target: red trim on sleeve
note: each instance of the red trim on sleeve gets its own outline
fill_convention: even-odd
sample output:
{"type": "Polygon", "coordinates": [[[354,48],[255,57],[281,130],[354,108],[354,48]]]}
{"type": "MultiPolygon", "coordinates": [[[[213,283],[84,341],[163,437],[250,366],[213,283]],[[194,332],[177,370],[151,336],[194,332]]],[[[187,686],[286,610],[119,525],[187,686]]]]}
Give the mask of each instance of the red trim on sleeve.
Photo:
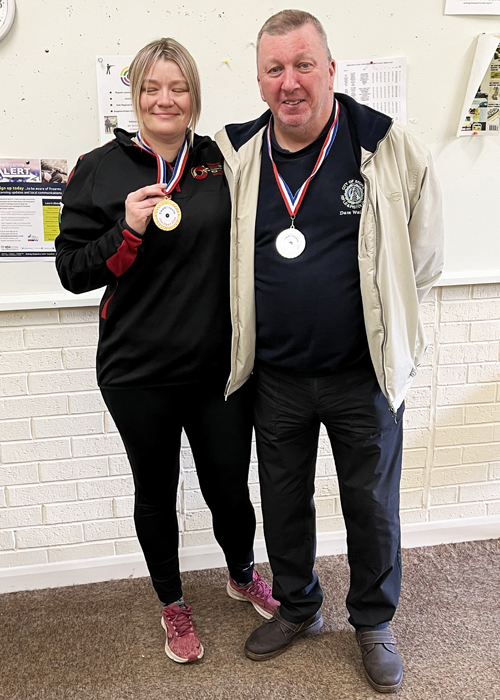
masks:
{"type": "MultiPolygon", "coordinates": [[[[73,168],[70,173],[67,180],[67,183],[68,185],[71,180],[75,171],[77,163],[73,168]]],[[[82,155],[81,155],[78,160],[78,161],[82,160],[84,156],[82,155]]]]}
{"type": "Polygon", "coordinates": [[[137,250],[142,242],[142,238],[139,238],[131,233],[125,228],[122,232],[124,239],[116,253],[107,260],[106,264],[108,268],[116,277],[120,277],[122,275],[131,267],[137,256],[137,250]]]}

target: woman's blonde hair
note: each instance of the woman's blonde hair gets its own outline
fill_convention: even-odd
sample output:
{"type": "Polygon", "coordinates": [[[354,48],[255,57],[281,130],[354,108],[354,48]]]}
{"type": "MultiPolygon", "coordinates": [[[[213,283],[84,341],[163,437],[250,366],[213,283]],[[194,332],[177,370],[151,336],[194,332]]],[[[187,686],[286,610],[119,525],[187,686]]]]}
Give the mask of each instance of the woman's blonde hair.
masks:
{"type": "Polygon", "coordinates": [[[201,113],[201,90],[198,70],[194,59],[184,46],[172,38],[161,38],[148,44],[137,53],[130,66],[129,75],[132,103],[140,129],[143,129],[143,122],[141,117],[140,102],[141,93],[148,75],[158,60],[173,61],[179,68],[183,74],[187,84],[191,99],[191,117],[188,128],[190,132],[190,140],[192,145],[195,129],[201,113]]]}

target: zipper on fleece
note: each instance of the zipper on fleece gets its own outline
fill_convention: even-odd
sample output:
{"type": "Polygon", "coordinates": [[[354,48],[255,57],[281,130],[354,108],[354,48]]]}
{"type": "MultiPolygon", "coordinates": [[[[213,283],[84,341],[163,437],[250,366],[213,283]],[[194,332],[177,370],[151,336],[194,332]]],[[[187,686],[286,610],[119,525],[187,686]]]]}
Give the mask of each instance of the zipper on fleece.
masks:
{"type": "Polygon", "coordinates": [[[384,385],[387,399],[389,404],[389,408],[394,419],[397,424],[397,412],[394,405],[390,400],[387,382],[387,374],[385,364],[385,349],[387,338],[387,330],[385,324],[384,314],[380,289],[378,283],[378,223],[374,205],[371,196],[370,182],[363,172],[365,167],[374,157],[378,152],[381,145],[389,135],[392,125],[391,125],[384,137],[378,142],[376,150],[361,164],[360,171],[366,186],[368,202],[372,209],[375,225],[375,272],[374,279],[379,301],[379,305],[381,310],[381,319],[383,331],[383,339],[381,347],[382,363],[384,378],[384,385]]]}
{"type": "MultiPolygon", "coordinates": [[[[234,181],[231,205],[232,209],[232,215],[236,219],[237,204],[236,193],[238,190],[240,175],[239,168],[236,175],[226,158],[226,163],[232,172],[234,181]]],[[[237,352],[234,352],[234,358],[232,357],[230,373],[225,389],[224,396],[226,402],[228,399],[230,385],[231,387],[232,379],[236,373],[237,352]]],[[[230,307],[232,328],[231,347],[231,355],[233,355],[232,351],[235,331],[233,324],[233,309],[230,307]]],[[[230,270],[232,264],[233,250],[231,245],[231,253],[230,270]]],[[[231,221],[231,230],[233,229],[233,217],[231,221]]],[[[238,342],[239,344],[239,337],[238,342]]]]}

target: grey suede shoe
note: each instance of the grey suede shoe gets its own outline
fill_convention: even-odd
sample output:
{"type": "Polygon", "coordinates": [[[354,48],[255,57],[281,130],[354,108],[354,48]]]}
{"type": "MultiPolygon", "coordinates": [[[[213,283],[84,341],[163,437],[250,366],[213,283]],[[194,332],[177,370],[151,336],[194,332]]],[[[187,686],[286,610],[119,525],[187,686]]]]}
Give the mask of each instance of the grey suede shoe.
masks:
{"type": "Polygon", "coordinates": [[[315,634],[321,629],[323,622],[320,610],[312,617],[302,623],[294,624],[287,621],[276,610],[272,618],[257,628],[250,636],[247,640],[245,646],[245,653],[248,658],[257,661],[262,661],[273,658],[284,652],[297,637],[306,634],[315,634]]]}
{"type": "Polygon", "coordinates": [[[395,641],[389,629],[362,632],[356,632],[357,641],[362,653],[362,660],[366,676],[369,683],[377,692],[384,693],[396,692],[401,687],[403,676],[403,666],[401,658],[395,645],[395,641]]]}

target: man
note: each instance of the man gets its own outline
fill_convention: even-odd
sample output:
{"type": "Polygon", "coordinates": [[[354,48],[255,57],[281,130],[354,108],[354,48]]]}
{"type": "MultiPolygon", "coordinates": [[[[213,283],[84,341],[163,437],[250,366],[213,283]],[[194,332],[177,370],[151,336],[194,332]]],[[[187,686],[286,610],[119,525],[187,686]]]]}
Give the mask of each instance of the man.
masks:
{"type": "Polygon", "coordinates": [[[390,118],[333,91],[335,67],[322,25],[307,12],[285,10],[268,19],[259,33],[257,48],[258,81],[262,97],[271,109],[254,122],[226,127],[216,138],[226,160],[226,172],[233,191],[232,274],[233,359],[228,394],[245,382],[254,366],[257,380],[255,418],[265,536],[274,579],[273,595],[280,603],[279,611],[248,638],[244,650],[251,659],[264,660],[282,653],[297,636],[320,630],[322,592],[314,570],[315,546],[314,476],[320,423],[326,425],[335,461],[346,528],[351,581],[347,599],[350,623],[355,627],[367,677],[374,690],[393,693],[402,683],[403,667],[388,626],[398,603],[401,583],[399,493],[401,467],[403,399],[426,349],[418,305],[439,277],[442,267],[442,227],[440,193],[427,149],[390,118]]]}

